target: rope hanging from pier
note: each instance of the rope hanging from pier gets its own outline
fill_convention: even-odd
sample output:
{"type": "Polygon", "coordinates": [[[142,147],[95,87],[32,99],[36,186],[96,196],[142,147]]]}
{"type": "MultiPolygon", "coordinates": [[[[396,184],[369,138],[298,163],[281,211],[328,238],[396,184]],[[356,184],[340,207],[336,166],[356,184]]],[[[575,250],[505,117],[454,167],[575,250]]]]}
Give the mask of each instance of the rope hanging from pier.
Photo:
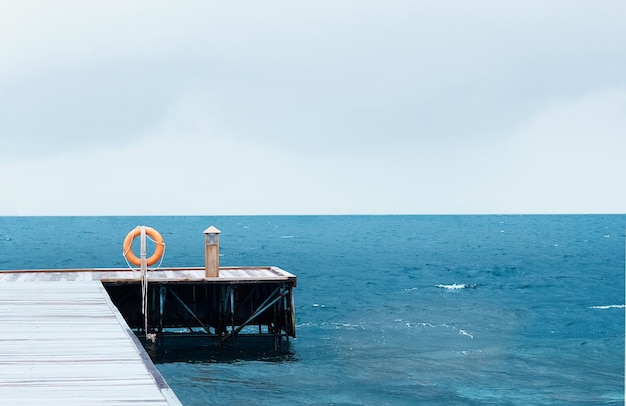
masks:
{"type": "Polygon", "coordinates": [[[146,339],[154,342],[156,339],[156,334],[148,333],[148,266],[152,265],[162,259],[165,248],[163,239],[159,232],[150,227],[144,226],[138,226],[129,232],[124,241],[123,246],[123,254],[129,266],[132,270],[131,264],[140,266],[141,274],[141,289],[142,301],[141,312],[144,317],[144,330],[146,339]],[[156,244],[155,251],[151,257],[147,258],[146,247],[146,239],[148,238],[156,244]],[[140,257],[137,257],[132,251],[132,243],[137,236],[140,236],[140,257]]]}

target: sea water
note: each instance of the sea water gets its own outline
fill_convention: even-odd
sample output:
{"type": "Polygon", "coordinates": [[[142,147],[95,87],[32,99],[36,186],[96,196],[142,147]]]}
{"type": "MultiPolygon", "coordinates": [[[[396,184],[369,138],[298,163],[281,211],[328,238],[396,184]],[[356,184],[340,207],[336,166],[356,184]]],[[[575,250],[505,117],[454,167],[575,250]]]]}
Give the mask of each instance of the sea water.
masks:
{"type": "Polygon", "coordinates": [[[493,215],[485,216],[278,216],[202,217],[0,217],[0,270],[38,268],[125,267],[121,244],[127,232],[138,225],[149,225],[160,231],[167,245],[162,267],[203,266],[203,230],[212,224],[220,229],[221,266],[276,265],[298,276],[296,299],[297,336],[275,351],[272,343],[242,340],[219,350],[209,343],[184,339],[148,345],[148,353],[184,405],[236,404],[343,405],[435,405],[624,404],[625,215],[493,215]]]}

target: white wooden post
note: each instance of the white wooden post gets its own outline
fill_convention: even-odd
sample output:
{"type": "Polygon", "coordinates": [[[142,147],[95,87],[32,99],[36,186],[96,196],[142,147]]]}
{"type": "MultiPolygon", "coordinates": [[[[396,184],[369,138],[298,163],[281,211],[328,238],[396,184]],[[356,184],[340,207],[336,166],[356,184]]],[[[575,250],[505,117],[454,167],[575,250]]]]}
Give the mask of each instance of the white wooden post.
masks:
{"type": "Polygon", "coordinates": [[[146,235],[146,231],[145,226],[140,226],[140,259],[141,263],[140,267],[142,272],[142,275],[146,273],[147,269],[147,258],[146,235]]]}
{"type": "Polygon", "coordinates": [[[219,238],[220,230],[213,226],[211,226],[204,231],[205,237],[205,277],[219,277],[219,238]]]}

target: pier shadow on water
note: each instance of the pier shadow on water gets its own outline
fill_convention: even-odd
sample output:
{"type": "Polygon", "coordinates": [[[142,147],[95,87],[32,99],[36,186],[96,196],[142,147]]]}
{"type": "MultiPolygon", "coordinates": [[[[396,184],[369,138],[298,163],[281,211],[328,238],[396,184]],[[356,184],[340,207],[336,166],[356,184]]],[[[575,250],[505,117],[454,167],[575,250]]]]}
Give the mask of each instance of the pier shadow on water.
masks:
{"type": "Polygon", "coordinates": [[[140,340],[149,356],[155,364],[160,364],[180,362],[193,363],[233,363],[243,361],[259,361],[275,363],[293,362],[298,361],[296,354],[292,349],[289,342],[283,341],[278,349],[274,349],[274,338],[246,337],[239,337],[234,343],[230,342],[218,346],[217,341],[203,337],[163,337],[153,343],[142,338],[140,340]]]}

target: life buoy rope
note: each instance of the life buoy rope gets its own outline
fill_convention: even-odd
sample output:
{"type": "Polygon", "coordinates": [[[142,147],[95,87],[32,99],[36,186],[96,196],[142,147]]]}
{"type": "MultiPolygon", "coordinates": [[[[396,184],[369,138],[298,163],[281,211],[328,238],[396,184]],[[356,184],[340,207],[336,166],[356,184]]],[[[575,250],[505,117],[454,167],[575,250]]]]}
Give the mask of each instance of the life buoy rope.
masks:
{"type": "MultiPolygon", "coordinates": [[[[164,241],[160,233],[153,228],[144,226],[146,235],[150,236],[156,245],[155,251],[152,256],[151,256],[145,260],[148,267],[156,263],[163,255],[165,247],[164,241]]],[[[123,255],[130,263],[136,266],[141,266],[141,259],[134,254],[132,250],[132,244],[135,238],[141,234],[141,227],[137,226],[136,228],[130,231],[124,240],[123,247],[123,255]]]]}

